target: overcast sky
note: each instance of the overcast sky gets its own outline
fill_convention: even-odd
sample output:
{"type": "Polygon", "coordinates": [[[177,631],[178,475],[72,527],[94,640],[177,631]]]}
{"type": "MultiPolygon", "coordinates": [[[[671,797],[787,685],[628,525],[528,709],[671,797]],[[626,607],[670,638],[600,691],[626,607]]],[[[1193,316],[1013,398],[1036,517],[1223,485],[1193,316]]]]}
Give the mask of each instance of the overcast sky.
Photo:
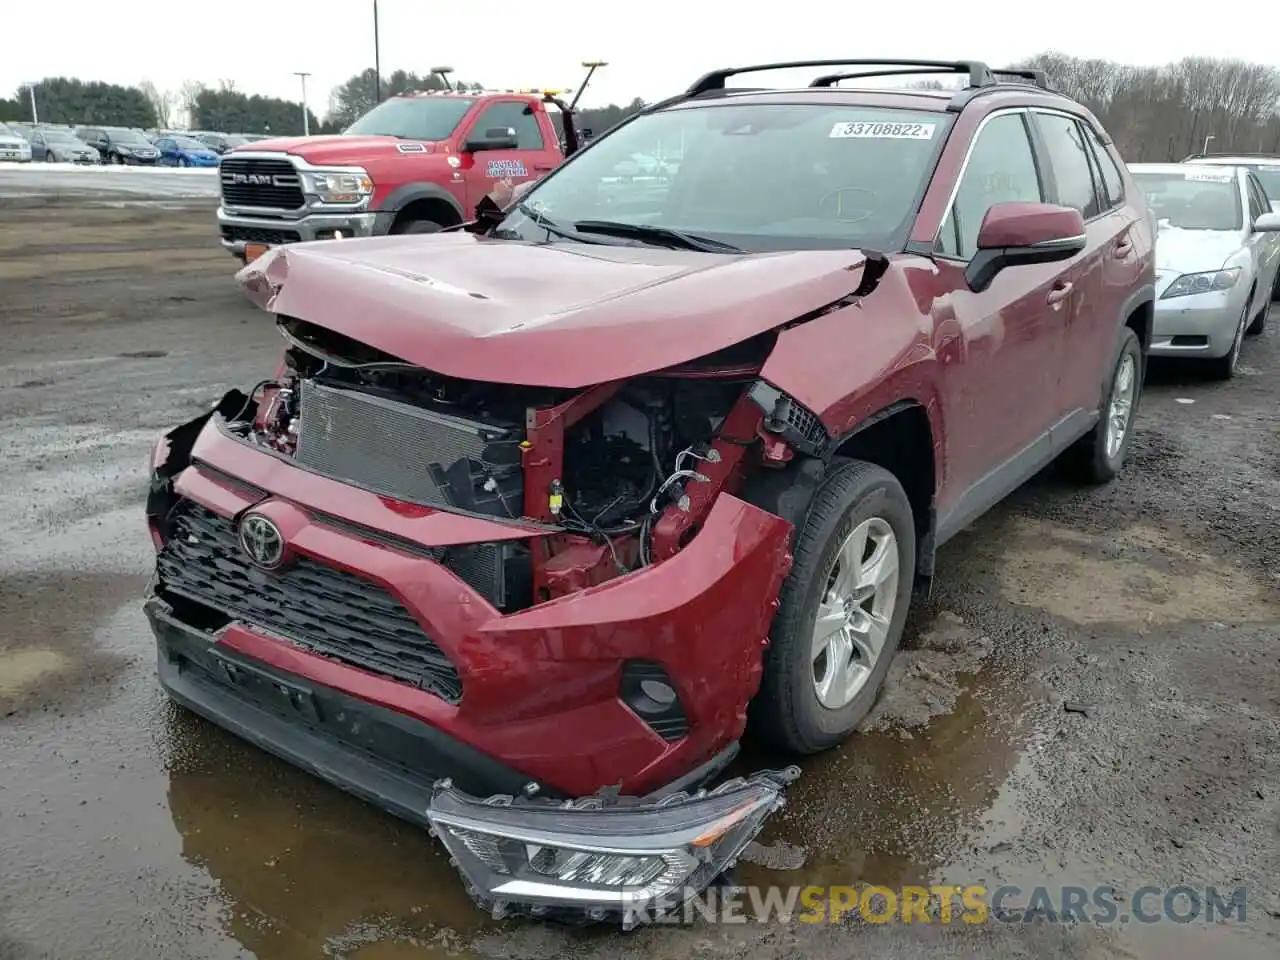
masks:
{"type": "MultiPolygon", "coordinates": [[[[977,58],[997,66],[1051,47],[1071,54],[1153,64],[1193,55],[1236,57],[1280,65],[1275,32],[1215,20],[1216,29],[1204,30],[1199,15],[1181,16],[1174,8],[1109,0],[1079,0],[1048,19],[1048,8],[1010,0],[987,0],[978,7],[920,0],[907,4],[862,4],[832,0],[788,0],[782,4],[646,0],[630,3],[575,0],[506,6],[424,0],[379,0],[382,69],[424,71],[442,63],[456,68],[455,78],[500,87],[577,86],[583,58],[609,60],[583,99],[584,106],[658,98],[680,90],[706,69],[739,63],[846,56],[871,57],[977,58]]],[[[292,71],[309,71],[308,103],[323,115],[331,88],[373,63],[372,0],[267,0],[257,3],[151,0],[98,3],[87,0],[44,0],[5,4],[5,42],[0,42],[0,90],[7,96],[23,82],[60,74],[130,85],[149,79],[162,89],[176,89],[186,80],[233,80],[240,91],[299,99],[299,81],[292,71]]]]}

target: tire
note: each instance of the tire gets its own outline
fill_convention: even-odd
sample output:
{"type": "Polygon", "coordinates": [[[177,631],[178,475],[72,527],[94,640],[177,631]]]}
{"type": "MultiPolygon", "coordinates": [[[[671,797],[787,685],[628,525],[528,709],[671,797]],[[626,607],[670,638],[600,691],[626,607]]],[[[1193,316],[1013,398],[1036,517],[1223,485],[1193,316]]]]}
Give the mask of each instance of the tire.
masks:
{"type": "Polygon", "coordinates": [[[1280,302],[1280,270],[1278,270],[1271,294],[1271,302],[1280,302]]]}
{"type": "Polygon", "coordinates": [[[1096,485],[1110,482],[1121,471],[1131,441],[1133,421],[1139,405],[1145,372],[1145,365],[1140,342],[1135,332],[1127,326],[1122,328],[1114,358],[1105,386],[1100,418],[1093,428],[1062,454],[1060,463],[1070,477],[1080,483],[1096,485]],[[1113,416],[1125,416],[1119,442],[1112,448],[1109,427],[1113,416]],[[1127,408],[1117,409],[1117,389],[1128,392],[1127,408]],[[1122,378],[1122,371],[1127,367],[1127,375],[1122,378]]]}
{"type": "Polygon", "coordinates": [[[56,158],[52,151],[46,151],[45,158],[45,162],[50,163],[56,162],[56,158]]]}
{"type": "MultiPolygon", "coordinates": [[[[792,569],[784,582],[764,659],[761,687],[750,708],[752,734],[774,746],[795,754],[814,754],[844,742],[871,709],[899,645],[908,612],[914,582],[916,541],[912,507],[898,479],[883,468],[863,461],[836,459],[818,490],[803,525],[797,532],[792,569]],[[815,621],[822,603],[830,597],[833,576],[841,572],[840,553],[848,535],[870,524],[877,538],[891,530],[892,543],[882,539],[878,548],[892,553],[897,564],[896,582],[885,580],[879,596],[894,603],[883,619],[883,639],[879,652],[851,698],[838,707],[826,706],[819,698],[819,673],[831,669],[828,654],[813,655],[815,621]]],[[[849,606],[847,625],[866,615],[862,605],[849,606]]]]}
{"type": "Polygon", "coordinates": [[[1245,336],[1257,336],[1263,333],[1266,327],[1268,309],[1269,305],[1263,308],[1248,327],[1245,332],[1245,336]]]}
{"type": "Polygon", "coordinates": [[[1224,356],[1205,361],[1205,369],[1209,377],[1214,380],[1225,381],[1233,378],[1237,370],[1242,343],[1246,330],[1249,325],[1248,311],[1252,296],[1252,291],[1247,299],[1237,327],[1232,345],[1224,356]]]}
{"type": "Polygon", "coordinates": [[[178,166],[184,168],[188,167],[189,163],[186,157],[183,156],[179,157],[178,166]]]}
{"type": "Polygon", "coordinates": [[[406,221],[396,225],[392,232],[398,234],[428,234],[438,232],[443,229],[443,225],[434,221],[422,219],[406,221]]]}

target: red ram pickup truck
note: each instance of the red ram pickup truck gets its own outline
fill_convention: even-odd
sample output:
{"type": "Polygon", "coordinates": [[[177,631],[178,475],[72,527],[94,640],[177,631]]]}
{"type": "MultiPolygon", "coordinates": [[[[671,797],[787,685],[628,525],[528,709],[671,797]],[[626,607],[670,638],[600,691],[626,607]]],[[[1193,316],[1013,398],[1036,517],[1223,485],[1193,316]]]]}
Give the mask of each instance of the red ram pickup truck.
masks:
{"type": "Polygon", "coordinates": [[[217,215],[223,247],[243,261],[251,261],[271,247],[304,241],[432,232],[473,219],[477,203],[504,180],[518,183],[539,178],[556,167],[578,145],[571,110],[551,92],[483,93],[436,91],[388,98],[340,135],[271,139],[226,152],[220,164],[221,202],[217,215]],[[547,105],[560,108],[566,142],[563,149],[547,105]]]}
{"type": "Polygon", "coordinates": [[[1144,200],[1098,119],[1031,71],[995,71],[980,63],[896,62],[901,73],[952,71],[969,81],[960,91],[842,87],[840,81],[885,74],[884,63],[819,61],[712,71],[681,96],[643,108],[493,213],[449,232],[280,247],[239,271],[244,289],[276,322],[285,347],[275,376],[165,435],[153,456],[148,518],[158,565],[145,607],[157,640],[159,681],[176,701],[267,749],[434,832],[486,910],[637,923],[682,903],[734,862],[799,771],[792,767],[719,782],[746,734],[800,757],[840,745],[872,708],[902,637],[917,578],[934,576],[939,547],[1051,462],[1087,484],[1111,481],[1125,465],[1151,339],[1155,296],[1154,233],[1144,200]],[[734,74],[786,67],[824,68],[807,87],[728,89],[734,74]],[[618,168],[637,157],[666,157],[660,175],[619,179],[618,168]]]}

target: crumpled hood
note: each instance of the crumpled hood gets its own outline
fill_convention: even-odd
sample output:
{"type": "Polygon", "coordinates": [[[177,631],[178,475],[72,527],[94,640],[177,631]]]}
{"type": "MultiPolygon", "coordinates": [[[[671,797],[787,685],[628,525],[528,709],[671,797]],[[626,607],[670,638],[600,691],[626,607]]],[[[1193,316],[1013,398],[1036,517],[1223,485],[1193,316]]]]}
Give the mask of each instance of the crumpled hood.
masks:
{"type": "Polygon", "coordinates": [[[1166,271],[1178,274],[1213,271],[1221,268],[1228,257],[1241,249],[1243,242],[1241,233],[1235,231],[1187,230],[1163,224],[1158,227],[1157,241],[1155,247],[1156,269],[1162,273],[1166,271]]]}
{"type": "Polygon", "coordinates": [[[412,141],[386,136],[363,136],[325,135],[320,136],[279,138],[256,142],[234,148],[227,155],[243,152],[279,152],[301,157],[313,165],[344,165],[355,164],[382,157],[417,156],[435,152],[436,144],[430,141],[412,141]]]}
{"type": "Polygon", "coordinates": [[[265,310],[310,322],[450,377],[570,389],[630,377],[686,362],[740,342],[851,294],[859,285],[867,257],[855,249],[729,255],[571,242],[546,244],[490,240],[463,231],[429,236],[403,236],[276,247],[237,274],[249,298],[265,310]]]}

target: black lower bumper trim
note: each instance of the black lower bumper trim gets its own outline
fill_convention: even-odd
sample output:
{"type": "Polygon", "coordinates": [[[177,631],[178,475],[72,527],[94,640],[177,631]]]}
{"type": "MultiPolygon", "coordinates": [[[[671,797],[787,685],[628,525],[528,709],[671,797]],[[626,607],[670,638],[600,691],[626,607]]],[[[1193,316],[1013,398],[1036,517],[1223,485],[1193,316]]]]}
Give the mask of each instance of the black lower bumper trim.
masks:
{"type": "MultiPolygon", "coordinates": [[[[498,794],[519,795],[531,778],[423,722],[273,669],[262,663],[214,648],[210,635],[176,619],[163,601],[153,597],[144,605],[158,644],[158,673],[161,684],[173,700],[249,742],[403,819],[425,826],[434,782],[447,777],[468,793],[483,796],[498,794]]],[[[539,783],[539,795],[554,797],[558,792],[539,783]]]]}

